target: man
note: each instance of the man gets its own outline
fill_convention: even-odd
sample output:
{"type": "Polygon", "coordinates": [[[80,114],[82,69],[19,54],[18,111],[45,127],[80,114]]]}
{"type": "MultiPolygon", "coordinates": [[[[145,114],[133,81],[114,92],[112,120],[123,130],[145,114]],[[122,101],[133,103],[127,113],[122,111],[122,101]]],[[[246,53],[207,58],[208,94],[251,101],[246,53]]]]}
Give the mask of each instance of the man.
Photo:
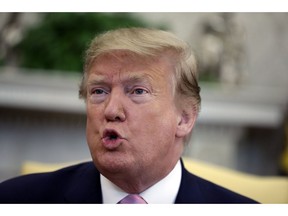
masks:
{"type": "MultiPolygon", "coordinates": [[[[29,175],[6,181],[0,185],[0,202],[17,203],[117,203],[129,194],[143,203],[253,203],[254,201],[225,189],[191,174],[184,168],[181,158],[185,142],[191,132],[198,114],[200,105],[200,89],[197,82],[196,62],[192,53],[187,45],[170,33],[164,31],[138,28],[127,28],[107,32],[95,38],[86,53],[83,77],[79,93],[86,103],[87,119],[86,135],[93,162],[84,163],[50,173],[29,175]]],[[[120,201],[126,203],[130,201],[120,201]]]]}

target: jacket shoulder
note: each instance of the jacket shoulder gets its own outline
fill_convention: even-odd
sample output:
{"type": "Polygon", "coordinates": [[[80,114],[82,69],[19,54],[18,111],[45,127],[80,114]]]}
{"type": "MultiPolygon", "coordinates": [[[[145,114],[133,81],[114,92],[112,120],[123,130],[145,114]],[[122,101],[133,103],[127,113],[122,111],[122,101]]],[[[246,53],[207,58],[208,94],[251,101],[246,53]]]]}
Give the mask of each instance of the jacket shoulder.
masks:
{"type": "Polygon", "coordinates": [[[225,188],[207,180],[197,176],[191,173],[187,170],[186,170],[182,164],[182,178],[179,191],[176,200],[177,203],[216,203],[214,204],[221,203],[225,204],[232,203],[247,203],[245,204],[253,203],[257,203],[256,201],[225,188]]]}
{"type": "Polygon", "coordinates": [[[65,203],[65,197],[63,196],[68,189],[72,187],[75,181],[81,181],[81,177],[84,173],[91,172],[91,170],[96,170],[92,162],[83,163],[67,167],[53,172],[30,174],[21,176],[10,179],[0,183],[0,203],[58,203],[56,202],[65,203]]]}

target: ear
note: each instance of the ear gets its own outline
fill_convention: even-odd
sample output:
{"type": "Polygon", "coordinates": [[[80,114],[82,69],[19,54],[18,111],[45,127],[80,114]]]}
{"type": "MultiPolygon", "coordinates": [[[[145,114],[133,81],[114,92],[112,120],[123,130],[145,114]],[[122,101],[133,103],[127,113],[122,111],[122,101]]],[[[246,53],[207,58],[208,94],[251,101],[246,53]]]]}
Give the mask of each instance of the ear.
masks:
{"type": "Polygon", "coordinates": [[[176,135],[176,137],[180,138],[184,138],[191,132],[193,127],[196,120],[196,116],[197,116],[195,111],[193,110],[189,110],[188,112],[184,110],[183,109],[181,114],[180,112],[177,128],[176,135]]]}

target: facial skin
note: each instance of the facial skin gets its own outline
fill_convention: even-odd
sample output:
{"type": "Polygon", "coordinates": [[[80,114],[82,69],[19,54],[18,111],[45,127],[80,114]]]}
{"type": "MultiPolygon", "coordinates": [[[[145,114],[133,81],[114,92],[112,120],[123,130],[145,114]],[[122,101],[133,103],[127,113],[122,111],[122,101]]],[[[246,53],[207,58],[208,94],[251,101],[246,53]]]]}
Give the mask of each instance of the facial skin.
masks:
{"type": "Polygon", "coordinates": [[[86,104],[87,118],[87,128],[86,130],[87,140],[94,163],[100,172],[108,179],[128,193],[140,193],[155,183],[163,178],[172,170],[179,159],[183,150],[183,138],[191,131],[193,124],[185,127],[181,108],[177,108],[175,104],[174,89],[172,79],[173,69],[168,57],[162,57],[147,61],[123,51],[116,51],[112,54],[105,54],[98,56],[88,72],[87,87],[87,100],[86,104]]]}

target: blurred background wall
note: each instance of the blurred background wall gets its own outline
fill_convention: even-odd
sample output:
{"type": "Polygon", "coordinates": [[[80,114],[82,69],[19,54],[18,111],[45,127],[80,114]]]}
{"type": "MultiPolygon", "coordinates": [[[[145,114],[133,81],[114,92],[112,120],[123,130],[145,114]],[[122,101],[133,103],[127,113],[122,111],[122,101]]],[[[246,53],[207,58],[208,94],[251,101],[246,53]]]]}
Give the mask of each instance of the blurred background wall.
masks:
{"type": "Polygon", "coordinates": [[[171,31],[189,43],[194,49],[199,63],[202,104],[201,112],[184,155],[195,159],[249,173],[260,175],[288,175],[287,116],[288,86],[288,13],[282,13],[115,13],[48,13],[0,13],[0,181],[18,175],[22,164],[28,160],[51,163],[76,161],[90,158],[85,136],[85,109],[84,102],[78,99],[78,88],[81,77],[83,52],[94,35],[113,28],[135,26],[155,27],[171,31]]]}

